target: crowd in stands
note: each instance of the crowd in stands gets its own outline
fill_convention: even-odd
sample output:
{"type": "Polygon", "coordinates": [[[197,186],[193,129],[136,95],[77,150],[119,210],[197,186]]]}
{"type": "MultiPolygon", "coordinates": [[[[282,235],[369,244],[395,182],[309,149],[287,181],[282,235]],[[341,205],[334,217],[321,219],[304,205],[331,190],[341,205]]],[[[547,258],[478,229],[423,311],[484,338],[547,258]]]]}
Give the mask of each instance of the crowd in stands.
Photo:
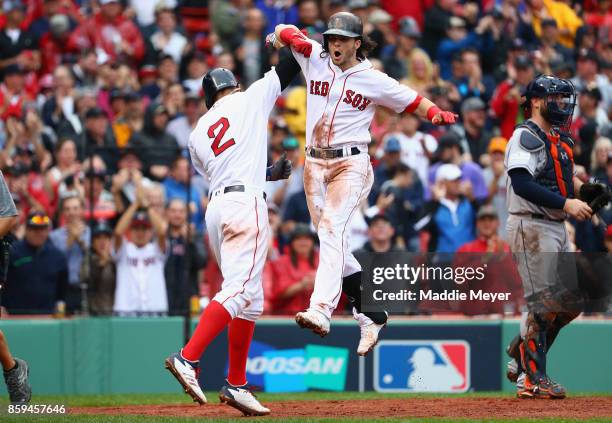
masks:
{"type": "MultiPolygon", "coordinates": [[[[191,130],[205,110],[200,79],[212,67],[227,67],[238,76],[245,89],[278,61],[278,52],[265,47],[265,37],[279,22],[304,28],[310,38],[320,41],[329,15],[348,10],[362,18],[365,33],[378,44],[369,57],[373,66],[430,98],[441,108],[456,111],[460,122],[448,128],[435,127],[411,115],[399,115],[378,107],[371,129],[370,153],[375,174],[374,188],[351,223],[351,248],[361,253],[397,251],[444,253],[465,252],[507,253],[504,154],[508,138],[524,117],[520,104],[522,88],[540,72],[570,79],[580,94],[571,130],[577,174],[583,180],[594,177],[612,184],[612,2],[608,0],[422,0],[0,0],[0,166],[21,216],[13,229],[8,281],[2,292],[2,303],[9,314],[176,315],[196,311],[204,300],[213,296],[223,279],[208,246],[204,218],[208,200],[206,179],[193,171],[186,145],[191,130]]],[[[289,180],[267,183],[269,220],[273,233],[263,280],[267,314],[292,314],[307,307],[318,262],[317,238],[310,221],[303,184],[306,107],[306,87],[300,75],[278,101],[269,123],[269,162],[286,153],[294,168],[289,180]]],[[[612,251],[612,211],[609,207],[589,222],[569,222],[575,250],[589,252],[612,251]]],[[[517,274],[505,272],[509,284],[521,285],[517,274]]],[[[507,311],[472,309],[472,314],[507,311]]]]}

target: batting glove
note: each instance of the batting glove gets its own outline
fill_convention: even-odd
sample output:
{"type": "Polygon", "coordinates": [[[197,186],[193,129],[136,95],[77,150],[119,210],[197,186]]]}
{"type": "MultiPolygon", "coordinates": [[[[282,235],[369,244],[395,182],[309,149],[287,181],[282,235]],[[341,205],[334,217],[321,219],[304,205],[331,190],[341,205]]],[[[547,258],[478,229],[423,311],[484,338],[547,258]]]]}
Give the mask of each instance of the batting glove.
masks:
{"type": "Polygon", "coordinates": [[[454,124],[459,116],[454,113],[447,111],[443,111],[436,106],[431,106],[427,112],[427,118],[435,125],[447,125],[454,124]]]}
{"type": "Polygon", "coordinates": [[[308,40],[304,33],[294,28],[284,28],[280,33],[281,41],[285,44],[292,46],[295,51],[301,54],[306,58],[310,57],[312,50],[312,44],[308,40]]]}
{"type": "Polygon", "coordinates": [[[279,159],[266,169],[266,181],[274,181],[284,179],[288,179],[291,173],[292,169],[292,165],[291,161],[286,158],[286,153],[283,153],[279,159]]]}

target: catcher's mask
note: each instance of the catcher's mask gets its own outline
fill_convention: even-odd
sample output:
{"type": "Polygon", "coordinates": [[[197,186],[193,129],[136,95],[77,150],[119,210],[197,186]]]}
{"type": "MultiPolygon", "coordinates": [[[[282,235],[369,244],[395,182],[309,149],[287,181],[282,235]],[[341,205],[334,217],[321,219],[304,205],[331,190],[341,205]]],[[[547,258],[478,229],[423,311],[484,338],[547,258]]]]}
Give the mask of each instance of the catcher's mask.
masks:
{"type": "Polygon", "coordinates": [[[238,87],[239,83],[234,75],[230,70],[223,68],[215,68],[206,73],[202,81],[202,86],[205,98],[205,104],[209,110],[215,103],[215,97],[217,93],[227,88],[238,87]]]}
{"type": "Polygon", "coordinates": [[[531,112],[531,104],[530,100],[533,98],[541,98],[545,100],[545,106],[541,111],[542,117],[552,125],[556,127],[564,128],[568,127],[571,121],[576,103],[576,92],[572,83],[568,80],[546,75],[539,75],[527,85],[523,94],[525,100],[521,105],[529,115],[531,112]]]}

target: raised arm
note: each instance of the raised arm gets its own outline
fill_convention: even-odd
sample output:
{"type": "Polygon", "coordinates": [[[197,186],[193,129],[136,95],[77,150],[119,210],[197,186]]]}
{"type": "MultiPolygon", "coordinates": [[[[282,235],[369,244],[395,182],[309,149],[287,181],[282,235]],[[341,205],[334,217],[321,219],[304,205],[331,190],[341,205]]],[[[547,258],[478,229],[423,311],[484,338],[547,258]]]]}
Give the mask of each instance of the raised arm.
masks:
{"type": "Polygon", "coordinates": [[[125,233],[129,227],[135,213],[140,206],[139,202],[136,200],[128,207],[119,220],[115,228],[114,235],[114,243],[115,251],[118,251],[121,247],[125,233]]]}

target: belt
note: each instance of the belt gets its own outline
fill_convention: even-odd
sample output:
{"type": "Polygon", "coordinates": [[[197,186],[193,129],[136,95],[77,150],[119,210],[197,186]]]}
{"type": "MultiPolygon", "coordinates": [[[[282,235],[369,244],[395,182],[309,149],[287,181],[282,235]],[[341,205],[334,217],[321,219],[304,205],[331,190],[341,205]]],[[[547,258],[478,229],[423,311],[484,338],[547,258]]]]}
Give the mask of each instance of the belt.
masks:
{"type": "Polygon", "coordinates": [[[309,147],[306,151],[307,155],[314,158],[323,159],[334,159],[338,158],[347,157],[360,154],[361,150],[357,147],[348,147],[336,149],[321,149],[313,147],[309,147]]]}
{"type": "Polygon", "coordinates": [[[529,217],[540,220],[547,220],[553,222],[559,223],[563,223],[566,219],[553,219],[542,214],[534,213],[510,213],[513,215],[529,217]]]}
{"type": "Polygon", "coordinates": [[[258,193],[262,193],[264,200],[267,200],[267,196],[266,193],[260,190],[249,189],[243,185],[231,185],[233,186],[228,186],[221,188],[209,193],[209,200],[221,194],[224,194],[232,192],[247,192],[249,191],[258,193]]]}

